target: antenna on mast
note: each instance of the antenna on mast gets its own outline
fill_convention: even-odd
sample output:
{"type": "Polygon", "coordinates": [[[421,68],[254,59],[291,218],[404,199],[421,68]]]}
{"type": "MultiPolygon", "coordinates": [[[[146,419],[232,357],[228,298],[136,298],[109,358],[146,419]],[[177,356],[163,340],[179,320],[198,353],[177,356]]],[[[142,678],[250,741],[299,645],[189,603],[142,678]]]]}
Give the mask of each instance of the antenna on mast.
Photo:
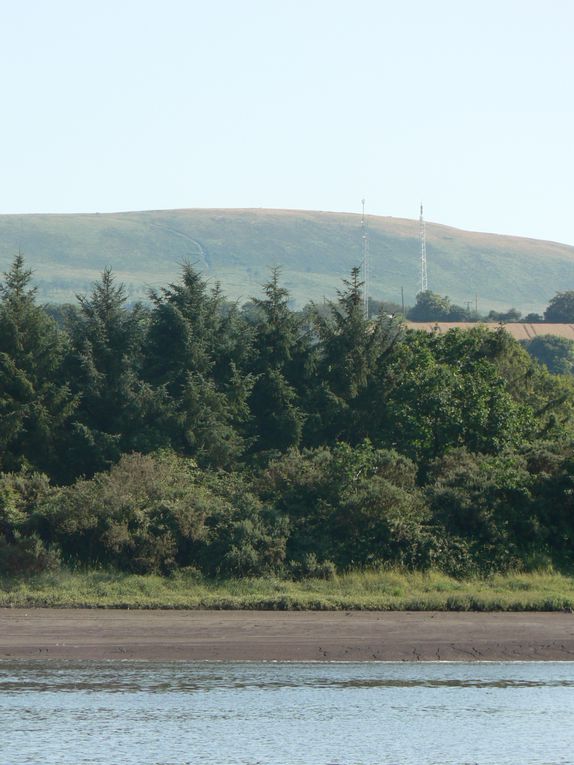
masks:
{"type": "Polygon", "coordinates": [[[365,214],[365,198],[361,199],[362,207],[362,215],[361,219],[362,237],[362,259],[363,293],[363,297],[364,313],[365,319],[369,319],[369,279],[370,275],[369,270],[369,248],[368,235],[365,214]]]}
{"type": "Polygon", "coordinates": [[[426,246],[426,234],[425,223],[423,215],[423,206],[421,202],[420,209],[419,227],[420,233],[420,291],[424,292],[428,290],[427,259],[426,246]]]}

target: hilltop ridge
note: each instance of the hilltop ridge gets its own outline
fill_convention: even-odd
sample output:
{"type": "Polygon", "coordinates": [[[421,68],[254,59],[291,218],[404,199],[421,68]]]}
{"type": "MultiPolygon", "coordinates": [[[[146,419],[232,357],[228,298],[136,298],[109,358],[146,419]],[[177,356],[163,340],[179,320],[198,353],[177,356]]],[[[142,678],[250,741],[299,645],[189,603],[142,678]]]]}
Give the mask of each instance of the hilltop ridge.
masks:
{"type": "MultiPolygon", "coordinates": [[[[127,285],[131,295],[141,299],[149,287],[158,287],[177,277],[179,263],[193,261],[209,280],[220,281],[227,296],[243,301],[258,293],[272,266],[281,265],[283,282],[298,304],[333,297],[352,267],[361,261],[361,214],[292,210],[214,208],[105,213],[0,215],[0,268],[4,271],[16,252],[22,251],[33,270],[42,300],[62,302],[85,290],[108,264],[127,285]]],[[[478,297],[480,310],[516,307],[523,311],[540,311],[556,291],[574,287],[574,247],[559,243],[511,236],[465,231],[441,224],[426,223],[430,288],[462,304],[478,297]]],[[[400,302],[401,285],[407,302],[413,304],[418,284],[419,245],[417,220],[368,215],[371,269],[371,292],[374,297],[400,302]]]]}

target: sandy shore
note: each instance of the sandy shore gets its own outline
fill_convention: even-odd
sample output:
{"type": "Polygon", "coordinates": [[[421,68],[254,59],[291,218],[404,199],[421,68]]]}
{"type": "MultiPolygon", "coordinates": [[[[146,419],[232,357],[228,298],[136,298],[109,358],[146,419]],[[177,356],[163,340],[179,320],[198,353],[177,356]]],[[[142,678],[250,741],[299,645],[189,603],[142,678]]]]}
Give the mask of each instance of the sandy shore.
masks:
{"type": "Polygon", "coordinates": [[[407,660],[574,660],[574,615],[562,613],[485,613],[383,612],[277,612],[223,611],[119,611],[63,609],[0,609],[0,659],[21,658],[185,660],[407,660]]]}

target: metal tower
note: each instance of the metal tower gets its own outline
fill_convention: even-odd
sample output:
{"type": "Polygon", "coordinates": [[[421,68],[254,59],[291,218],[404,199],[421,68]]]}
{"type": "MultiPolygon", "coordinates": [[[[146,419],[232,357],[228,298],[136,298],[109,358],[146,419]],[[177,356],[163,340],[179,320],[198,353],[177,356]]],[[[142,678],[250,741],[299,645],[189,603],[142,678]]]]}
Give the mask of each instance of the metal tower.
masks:
{"type": "Polygon", "coordinates": [[[420,211],[420,217],[419,221],[420,227],[420,292],[428,291],[427,261],[426,246],[426,236],[425,223],[423,215],[423,206],[421,202],[420,211]]]}
{"type": "Polygon", "coordinates": [[[368,234],[365,216],[365,201],[364,197],[361,201],[362,203],[362,216],[361,220],[362,236],[362,265],[363,287],[363,302],[365,319],[369,319],[369,280],[370,276],[369,269],[369,247],[368,234]]]}

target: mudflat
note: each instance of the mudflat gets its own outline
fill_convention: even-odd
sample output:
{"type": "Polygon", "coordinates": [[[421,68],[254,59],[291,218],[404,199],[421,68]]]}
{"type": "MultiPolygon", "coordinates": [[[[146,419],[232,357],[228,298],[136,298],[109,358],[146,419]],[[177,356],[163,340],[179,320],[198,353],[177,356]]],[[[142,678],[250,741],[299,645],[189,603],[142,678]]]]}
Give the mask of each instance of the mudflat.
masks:
{"type": "Polygon", "coordinates": [[[455,660],[574,660],[574,615],[568,613],[354,612],[177,611],[151,610],[0,609],[0,659],[28,658],[83,659],[104,659],[268,661],[359,661],[382,660],[404,661],[455,660]]]}

